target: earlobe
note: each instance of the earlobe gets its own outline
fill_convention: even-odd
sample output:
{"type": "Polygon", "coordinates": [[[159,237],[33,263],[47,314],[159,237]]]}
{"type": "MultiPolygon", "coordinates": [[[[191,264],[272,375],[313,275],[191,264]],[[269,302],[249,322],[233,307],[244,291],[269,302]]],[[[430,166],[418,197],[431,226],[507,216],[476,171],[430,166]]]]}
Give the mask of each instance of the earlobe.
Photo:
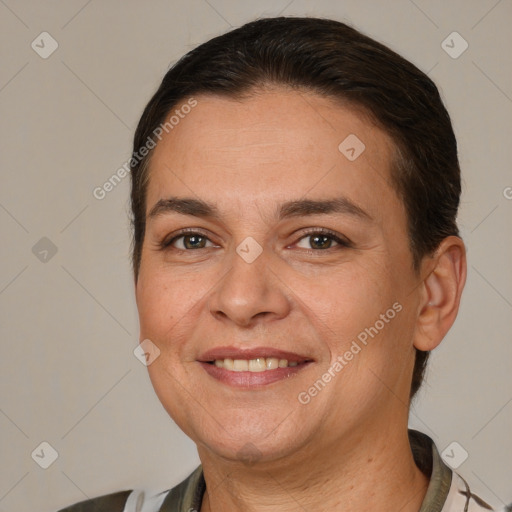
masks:
{"type": "Polygon", "coordinates": [[[414,340],[414,345],[418,350],[429,351],[437,347],[453,324],[456,318],[460,304],[461,296],[465,283],[467,270],[466,253],[464,243],[459,237],[451,236],[444,239],[429,262],[430,271],[423,282],[423,293],[418,309],[418,315],[414,340]]]}

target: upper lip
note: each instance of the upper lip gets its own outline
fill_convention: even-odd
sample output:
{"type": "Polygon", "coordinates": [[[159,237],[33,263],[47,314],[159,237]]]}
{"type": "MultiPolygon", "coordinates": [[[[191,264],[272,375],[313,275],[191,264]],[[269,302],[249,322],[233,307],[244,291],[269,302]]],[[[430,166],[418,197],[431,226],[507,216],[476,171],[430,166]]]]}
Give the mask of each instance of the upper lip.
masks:
{"type": "Polygon", "coordinates": [[[205,352],[197,359],[202,362],[208,362],[230,358],[231,359],[242,359],[249,360],[259,358],[272,358],[285,359],[292,362],[301,362],[312,361],[312,358],[299,354],[270,347],[258,347],[241,349],[236,347],[228,346],[223,347],[218,347],[205,352]]]}

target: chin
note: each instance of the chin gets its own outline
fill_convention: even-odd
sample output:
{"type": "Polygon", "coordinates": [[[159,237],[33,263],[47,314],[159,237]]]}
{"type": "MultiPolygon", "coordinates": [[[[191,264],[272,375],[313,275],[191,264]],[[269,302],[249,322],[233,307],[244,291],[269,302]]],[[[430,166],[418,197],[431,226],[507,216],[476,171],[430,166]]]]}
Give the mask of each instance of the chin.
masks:
{"type": "Polygon", "coordinates": [[[242,463],[248,466],[256,466],[274,462],[286,457],[291,454],[296,454],[300,443],[294,438],[292,446],[289,439],[265,439],[259,442],[253,442],[250,436],[240,436],[237,440],[229,439],[203,439],[198,443],[198,450],[201,457],[204,450],[208,451],[210,455],[224,459],[227,462],[238,463],[242,463]]]}
{"type": "Polygon", "coordinates": [[[307,436],[305,432],[304,426],[299,430],[294,422],[284,414],[280,418],[275,417],[270,421],[261,421],[261,416],[253,414],[247,414],[245,418],[240,421],[240,417],[230,421],[224,416],[214,418],[196,417],[178,415],[175,420],[178,425],[196,444],[201,456],[201,449],[207,450],[211,454],[233,462],[237,461],[252,464],[275,461],[291,453],[296,453],[300,446],[305,444],[307,436]]]}

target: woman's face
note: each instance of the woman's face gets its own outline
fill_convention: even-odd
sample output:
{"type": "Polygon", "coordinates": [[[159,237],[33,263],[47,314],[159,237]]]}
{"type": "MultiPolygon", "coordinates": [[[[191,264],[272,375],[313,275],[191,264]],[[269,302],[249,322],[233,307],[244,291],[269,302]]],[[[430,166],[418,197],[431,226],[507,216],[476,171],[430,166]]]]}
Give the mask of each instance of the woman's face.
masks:
{"type": "Polygon", "coordinates": [[[161,353],[147,368],[157,395],[172,418],[201,448],[230,459],[255,456],[270,460],[298,453],[308,454],[405,419],[414,357],[413,345],[419,297],[408,240],[404,207],[390,184],[392,145],[388,136],[355,111],[316,95],[277,89],[240,101],[218,97],[196,96],[197,105],[174,126],[153,151],[147,195],[146,231],[136,292],[142,340],[149,339],[161,353]]]}

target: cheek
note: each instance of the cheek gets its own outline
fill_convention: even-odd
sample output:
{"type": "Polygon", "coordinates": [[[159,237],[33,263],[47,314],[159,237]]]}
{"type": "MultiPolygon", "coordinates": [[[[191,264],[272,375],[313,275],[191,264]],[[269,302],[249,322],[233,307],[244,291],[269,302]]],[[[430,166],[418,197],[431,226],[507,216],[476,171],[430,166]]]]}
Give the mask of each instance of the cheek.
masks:
{"type": "Polygon", "coordinates": [[[179,360],[188,361],[195,359],[195,342],[198,330],[204,321],[208,321],[208,304],[209,292],[214,288],[218,279],[218,273],[204,272],[190,269],[186,271],[167,268],[147,269],[142,273],[137,288],[137,305],[139,314],[140,332],[140,340],[149,339],[159,347],[161,354],[161,362],[167,361],[173,365],[179,360]]]}
{"type": "Polygon", "coordinates": [[[377,396],[383,387],[379,378],[390,384],[396,381],[409,365],[411,328],[410,308],[396,292],[396,288],[386,265],[368,261],[363,264],[339,269],[328,276],[317,276],[314,281],[307,279],[295,281],[294,287],[297,295],[305,305],[303,310],[320,333],[330,353],[330,360],[321,371],[335,372],[338,376],[336,382],[345,392],[339,394],[339,400],[343,401],[352,400],[365,402],[373,395],[377,396]]]}
{"type": "Polygon", "coordinates": [[[160,338],[184,317],[191,310],[198,299],[197,289],[193,279],[183,280],[169,272],[161,271],[155,272],[143,271],[139,279],[136,292],[141,332],[141,336],[160,338]]]}
{"type": "Polygon", "coordinates": [[[161,332],[164,327],[171,325],[179,313],[174,306],[172,298],[169,293],[169,288],[165,285],[163,280],[152,279],[142,275],[137,287],[137,304],[140,324],[141,336],[152,339],[152,337],[161,332]]]}
{"type": "Polygon", "coordinates": [[[338,267],[328,274],[318,275],[313,279],[309,278],[299,279],[295,276],[293,287],[294,291],[300,302],[305,304],[304,312],[321,324],[328,337],[341,340],[341,343],[329,343],[333,345],[339,345],[340,349],[344,348],[346,341],[354,338],[360,332],[374,323],[378,319],[380,314],[391,308],[396,299],[385,265],[379,266],[372,262],[365,262],[338,267]]]}

